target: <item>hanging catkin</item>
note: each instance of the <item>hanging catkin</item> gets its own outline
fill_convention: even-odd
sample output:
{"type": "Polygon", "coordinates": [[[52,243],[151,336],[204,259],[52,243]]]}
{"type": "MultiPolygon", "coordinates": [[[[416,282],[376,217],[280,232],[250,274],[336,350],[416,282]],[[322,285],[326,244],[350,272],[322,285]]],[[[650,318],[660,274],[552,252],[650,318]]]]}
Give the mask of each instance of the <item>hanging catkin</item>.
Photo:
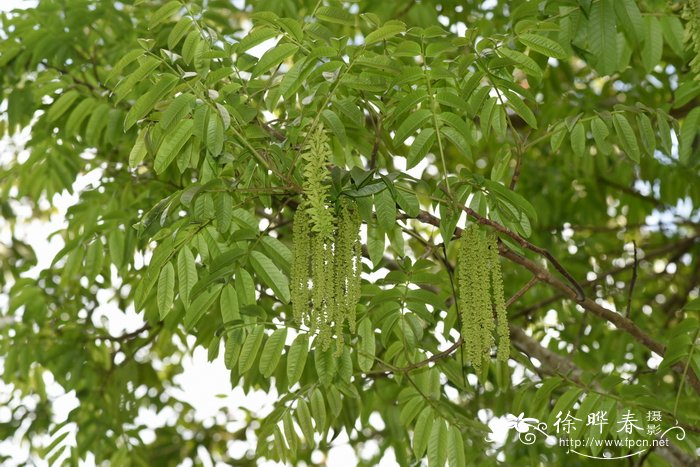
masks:
{"type": "Polygon", "coordinates": [[[309,307],[310,296],[309,291],[309,261],[311,252],[310,221],[306,207],[303,203],[298,208],[295,214],[293,224],[293,262],[291,272],[291,298],[294,320],[299,323],[303,322],[309,307]]]}
{"type": "Polygon", "coordinates": [[[491,288],[496,320],[496,331],[498,339],[498,344],[497,357],[500,361],[507,362],[510,350],[510,339],[503,285],[503,280],[498,250],[497,237],[495,233],[489,232],[486,236],[488,252],[490,257],[489,266],[491,273],[491,288]]]}
{"type": "Polygon", "coordinates": [[[481,365],[485,356],[489,355],[494,344],[493,334],[498,320],[497,334],[498,338],[498,359],[506,362],[509,354],[509,337],[501,271],[495,234],[482,232],[477,225],[473,224],[463,231],[458,254],[458,282],[459,292],[458,303],[462,324],[462,333],[465,343],[465,350],[468,358],[477,372],[481,371],[481,365]]]}
{"type": "Polygon", "coordinates": [[[326,165],[331,152],[324,129],[320,127],[310,135],[301,157],[304,162],[304,198],[295,215],[293,229],[293,245],[294,261],[292,271],[292,305],[294,318],[298,323],[307,325],[312,333],[318,333],[318,341],[322,350],[327,349],[335,336],[338,344],[338,350],[342,351],[343,337],[343,325],[347,322],[351,332],[355,332],[355,309],[360,296],[361,248],[359,240],[360,219],[354,201],[344,197],[338,204],[338,213],[336,217],[335,207],[330,205],[328,189],[324,181],[327,175],[326,165]]]}
{"type": "MultiPolygon", "coordinates": [[[[334,259],[335,267],[335,313],[334,320],[337,326],[342,326],[343,321],[347,321],[351,332],[355,333],[355,308],[359,300],[361,263],[361,253],[359,237],[360,219],[356,206],[348,198],[343,198],[339,205],[338,230],[336,238],[334,259]]],[[[337,333],[341,337],[340,328],[337,333]]]]}

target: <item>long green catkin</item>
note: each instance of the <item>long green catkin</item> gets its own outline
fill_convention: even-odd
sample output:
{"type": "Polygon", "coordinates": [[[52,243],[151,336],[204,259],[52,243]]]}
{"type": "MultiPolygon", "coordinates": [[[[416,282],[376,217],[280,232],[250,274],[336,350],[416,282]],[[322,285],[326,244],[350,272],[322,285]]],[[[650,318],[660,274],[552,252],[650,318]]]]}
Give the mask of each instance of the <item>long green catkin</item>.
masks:
{"type": "Polygon", "coordinates": [[[493,232],[487,233],[487,246],[489,254],[489,259],[491,275],[491,283],[492,295],[496,318],[496,330],[498,341],[497,357],[499,361],[507,362],[510,354],[510,340],[506,306],[504,293],[502,273],[498,251],[497,237],[493,232]]]}
{"type": "Polygon", "coordinates": [[[482,232],[474,223],[463,231],[458,253],[458,306],[462,323],[462,333],[467,357],[476,371],[480,372],[484,358],[489,355],[494,344],[494,330],[498,336],[498,359],[504,361],[508,359],[509,351],[509,338],[501,270],[495,234],[482,232]],[[496,330],[496,320],[499,324],[496,330]]]}
{"type": "Polygon", "coordinates": [[[294,216],[293,227],[293,262],[291,272],[291,295],[292,309],[294,320],[300,324],[308,324],[308,312],[310,304],[309,285],[311,244],[309,218],[307,214],[305,206],[301,205],[294,216]]]}
{"type": "Polygon", "coordinates": [[[338,202],[338,216],[334,211],[325,181],[330,147],[324,129],[320,127],[310,135],[301,156],[304,163],[303,201],[296,212],[293,226],[294,256],[292,271],[292,313],[296,322],[307,325],[312,333],[318,333],[319,346],[323,350],[327,349],[335,336],[338,344],[338,352],[342,352],[343,342],[343,327],[346,322],[351,332],[355,333],[355,309],[360,298],[361,248],[359,237],[360,220],[357,208],[351,199],[344,198],[338,202]]]}

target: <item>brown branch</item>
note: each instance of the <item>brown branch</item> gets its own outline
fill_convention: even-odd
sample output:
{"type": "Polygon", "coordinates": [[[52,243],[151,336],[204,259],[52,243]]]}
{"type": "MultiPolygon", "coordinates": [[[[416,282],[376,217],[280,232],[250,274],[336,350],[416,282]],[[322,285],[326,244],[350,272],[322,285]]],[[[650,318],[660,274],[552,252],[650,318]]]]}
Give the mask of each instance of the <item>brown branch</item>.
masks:
{"type": "MultiPolygon", "coordinates": [[[[664,254],[678,250],[679,253],[683,253],[693,246],[700,235],[696,235],[683,239],[679,242],[664,246],[644,254],[643,259],[650,259],[656,257],[666,255],[664,254]]],[[[512,316],[515,318],[528,315],[534,311],[557,301],[565,297],[563,292],[558,292],[552,296],[519,311],[512,316]]],[[[626,265],[612,268],[605,272],[598,274],[596,278],[582,283],[584,287],[590,286],[602,281],[608,276],[612,276],[634,267],[634,262],[626,265]]]]}
{"type": "Polygon", "coordinates": [[[519,180],[521,172],[521,167],[523,155],[522,154],[522,150],[519,150],[516,159],[516,164],[509,186],[510,190],[514,190],[516,185],[519,180]]]}
{"type": "Polygon", "coordinates": [[[669,208],[670,206],[654,197],[649,195],[645,195],[636,190],[632,188],[613,181],[600,176],[596,179],[601,183],[617,190],[628,195],[632,196],[649,203],[658,208],[669,208]]]}
{"type": "MultiPolygon", "coordinates": [[[[644,346],[661,356],[665,355],[665,346],[655,340],[628,318],[604,307],[589,298],[585,298],[579,305],[599,317],[609,322],[628,334],[644,346]]],[[[524,267],[529,270],[542,281],[557,289],[567,297],[573,299],[577,298],[576,292],[540,266],[532,261],[510,250],[504,244],[499,244],[500,254],[511,261],[524,267]]],[[[692,372],[688,372],[688,381],[699,395],[700,393],[700,379],[692,372]]],[[[682,374],[685,369],[682,362],[673,366],[674,370],[682,374]]]]}
{"type": "Polygon", "coordinates": [[[97,339],[101,339],[111,341],[120,342],[132,339],[139,336],[142,333],[150,329],[152,327],[146,322],[144,325],[134,331],[117,336],[109,335],[98,335],[94,337],[97,339]]]}
{"type": "Polygon", "coordinates": [[[536,277],[532,277],[526,284],[511,297],[509,299],[506,303],[506,308],[508,308],[521,297],[540,280],[536,277]]]}
{"type": "MultiPolygon", "coordinates": [[[[521,236],[498,223],[482,216],[467,206],[460,207],[479,224],[486,225],[503,234],[509,237],[522,247],[534,252],[547,259],[558,272],[563,275],[573,287],[575,291],[575,299],[580,302],[586,298],[582,288],[569,272],[559,263],[549,251],[535,245],[523,238],[521,236]]],[[[440,219],[425,211],[421,211],[417,217],[418,220],[439,227],[440,225],[440,219]]],[[[461,229],[456,229],[457,237],[461,236],[461,229]]]]}
{"type": "Polygon", "coordinates": [[[460,338],[448,348],[440,352],[435,354],[428,358],[424,360],[410,364],[405,367],[401,367],[396,369],[398,371],[403,373],[411,371],[425,366],[431,363],[447,357],[457,350],[464,342],[462,337],[460,335],[460,338]]]}
{"type": "Polygon", "coordinates": [[[375,134],[374,141],[368,165],[368,169],[371,170],[375,169],[376,165],[377,156],[380,148],[381,138],[381,133],[383,124],[383,120],[377,115],[376,119],[372,119],[375,126],[375,134]]]}
{"type": "MultiPolygon", "coordinates": [[[[499,254],[513,262],[526,268],[539,280],[548,284],[563,294],[564,297],[576,300],[583,308],[614,325],[619,329],[628,334],[644,346],[661,356],[665,354],[665,346],[655,340],[628,318],[600,305],[591,299],[584,296],[580,301],[579,292],[558,279],[541,266],[509,249],[505,244],[499,241],[499,254]]],[[[416,219],[422,222],[439,227],[440,219],[425,211],[421,211],[416,219]]],[[[691,370],[688,374],[689,383],[699,395],[700,393],[700,380],[691,370]]],[[[685,371],[685,365],[681,362],[673,365],[673,369],[681,374],[685,371]]],[[[477,217],[485,220],[484,224],[489,225],[493,224],[507,230],[498,224],[479,216],[477,217]]],[[[456,228],[455,237],[461,237],[462,229],[456,228]]]]}
{"type": "Polygon", "coordinates": [[[532,358],[536,358],[541,364],[540,370],[544,373],[550,375],[554,375],[558,374],[567,376],[571,380],[581,384],[581,380],[582,370],[565,357],[549,350],[541,345],[537,340],[527,335],[522,328],[510,324],[510,336],[512,344],[518,349],[532,358]]]}

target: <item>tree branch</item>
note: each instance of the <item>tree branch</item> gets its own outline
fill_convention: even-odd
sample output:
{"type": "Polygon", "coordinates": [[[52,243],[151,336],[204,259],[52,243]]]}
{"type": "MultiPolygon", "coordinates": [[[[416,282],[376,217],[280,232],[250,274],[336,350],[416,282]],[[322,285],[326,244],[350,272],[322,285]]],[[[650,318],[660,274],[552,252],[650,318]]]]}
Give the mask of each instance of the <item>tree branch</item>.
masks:
{"type": "MultiPolygon", "coordinates": [[[[679,242],[668,245],[662,247],[644,254],[642,259],[646,260],[666,254],[677,250],[682,253],[694,245],[695,241],[700,237],[700,235],[696,235],[683,239],[679,242]]],[[[512,316],[516,318],[527,315],[538,309],[564,298],[564,294],[559,292],[554,295],[519,311],[512,316]]],[[[626,265],[615,267],[605,272],[598,274],[596,278],[591,280],[586,281],[581,284],[585,287],[593,285],[604,280],[606,277],[618,274],[634,267],[634,262],[626,265]]]]}
{"type": "MultiPolygon", "coordinates": [[[[548,284],[562,293],[564,297],[576,300],[583,308],[614,325],[619,329],[628,334],[644,346],[661,356],[665,354],[665,346],[655,340],[640,328],[630,319],[604,307],[584,295],[582,289],[577,290],[567,285],[536,263],[512,251],[503,243],[499,241],[499,254],[505,258],[528,269],[539,280],[548,284]]],[[[425,211],[420,211],[416,219],[422,222],[439,227],[440,219],[425,211]]],[[[477,222],[491,226],[500,232],[506,231],[510,233],[506,228],[475,213],[477,222]]],[[[688,381],[695,391],[700,395],[700,380],[691,370],[688,374],[688,381]]],[[[680,374],[684,373],[685,368],[682,362],[673,365],[673,369],[680,374]]],[[[461,237],[462,229],[456,228],[455,237],[461,237]]],[[[559,263],[552,257],[550,261],[553,265],[559,263]]],[[[536,249],[541,248],[529,244],[536,249]]],[[[523,239],[524,243],[530,243],[523,239]]],[[[519,238],[517,234],[513,234],[519,238]]]]}
{"type": "MultiPolygon", "coordinates": [[[[661,356],[665,355],[665,346],[655,340],[628,318],[604,307],[589,298],[585,298],[579,305],[599,317],[609,322],[628,334],[644,346],[661,356]]],[[[499,251],[501,255],[515,263],[519,264],[532,272],[537,277],[563,293],[567,297],[573,299],[577,298],[576,292],[537,264],[509,249],[504,244],[499,244],[499,251]]],[[[688,372],[688,381],[699,395],[700,393],[700,381],[694,373],[688,372]]],[[[681,362],[673,366],[674,370],[682,374],[684,370],[684,366],[681,362]]]]}

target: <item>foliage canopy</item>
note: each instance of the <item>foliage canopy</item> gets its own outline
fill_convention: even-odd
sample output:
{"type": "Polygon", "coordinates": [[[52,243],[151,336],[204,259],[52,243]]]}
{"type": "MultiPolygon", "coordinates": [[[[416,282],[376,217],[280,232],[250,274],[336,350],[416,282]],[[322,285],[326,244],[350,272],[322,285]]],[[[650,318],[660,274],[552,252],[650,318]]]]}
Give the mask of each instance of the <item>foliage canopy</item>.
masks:
{"type": "MultiPolygon", "coordinates": [[[[620,414],[630,409],[645,426],[649,410],[686,429],[687,437],[643,454],[646,465],[692,464],[700,442],[698,321],[700,177],[698,171],[700,9],[698,2],[611,0],[338,2],[334,0],[158,1],[40,0],[38,6],[0,15],[0,69],[3,135],[29,134],[25,150],[6,154],[0,179],[0,206],[4,220],[1,285],[9,298],[0,329],[1,380],[12,388],[0,440],[20,433],[37,455],[55,459],[65,451],[65,424],[56,424],[43,379],[47,373],[80,400],[66,422],[77,426],[77,447],[67,448],[73,463],[92,452],[97,463],[110,459],[114,465],[175,465],[205,449],[216,461],[251,466],[261,459],[311,463],[313,451],[327,452],[342,434],[358,452],[370,442],[380,447],[367,466],[391,451],[401,466],[426,458],[430,465],[486,465],[523,462],[570,466],[582,459],[541,442],[527,447],[512,432],[504,445],[487,440],[491,418],[520,413],[551,423],[558,412],[620,414]],[[201,345],[213,360],[222,354],[234,385],[268,392],[278,398],[270,415],[249,413],[245,430],[230,431],[224,416],[200,424],[173,391],[183,356],[201,345]],[[54,194],[72,191],[77,177],[97,172],[100,182],[81,192],[59,235],[64,245],[47,269],[34,273],[35,253],[18,235],[17,208],[30,205],[33,219],[47,219],[54,194]],[[129,334],[111,335],[97,311],[106,296],[117,309],[140,311],[144,326],[129,334]],[[154,441],[144,442],[135,419],[140,410],[159,411],[175,407],[177,422],[157,429],[154,441]],[[489,257],[458,241],[463,231],[489,247],[489,257]],[[251,451],[243,458],[231,458],[230,443],[248,441],[251,451]],[[479,321],[462,322],[465,303],[478,303],[479,321]],[[354,286],[355,256],[363,255],[360,289],[354,286]],[[303,302],[313,301],[318,330],[306,318],[303,302]],[[352,233],[361,222],[362,250],[352,233]]],[[[580,438],[593,428],[578,424],[580,438]]],[[[624,436],[610,426],[605,436],[624,436]]]]}

